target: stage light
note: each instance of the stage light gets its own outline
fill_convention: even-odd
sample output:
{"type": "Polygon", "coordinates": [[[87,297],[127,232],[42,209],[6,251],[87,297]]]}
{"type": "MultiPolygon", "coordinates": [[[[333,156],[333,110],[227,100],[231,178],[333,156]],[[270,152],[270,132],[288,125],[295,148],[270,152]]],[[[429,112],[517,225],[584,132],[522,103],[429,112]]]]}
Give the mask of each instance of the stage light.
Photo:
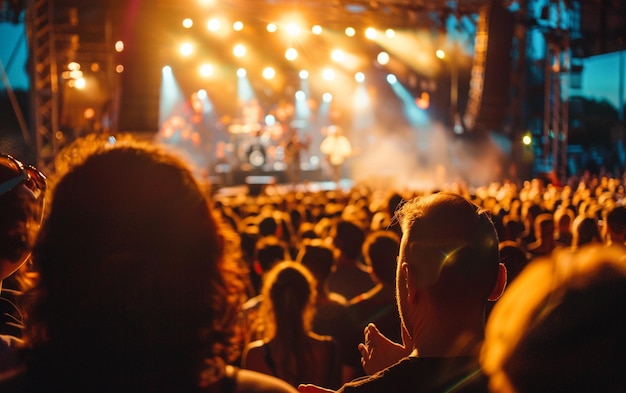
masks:
{"type": "Polygon", "coordinates": [[[290,61],[294,61],[298,57],[298,53],[296,49],[294,48],[288,48],[285,52],[285,58],[290,61]]]}
{"type": "Polygon", "coordinates": [[[323,31],[322,27],[319,25],[313,25],[311,31],[312,29],[312,33],[316,35],[320,35],[323,31]]]}
{"type": "Polygon", "coordinates": [[[115,71],[119,74],[120,74],[124,72],[124,66],[120,64],[118,64],[117,66],[116,64],[115,71]]]}
{"type": "Polygon", "coordinates": [[[243,68],[239,68],[237,71],[237,75],[239,78],[243,78],[246,77],[247,73],[245,69],[243,68]]]}
{"type": "Polygon", "coordinates": [[[365,76],[363,72],[357,72],[355,75],[355,80],[360,83],[364,82],[365,78],[365,76]]]}
{"type": "Polygon", "coordinates": [[[262,74],[265,79],[269,80],[274,78],[276,74],[275,70],[271,67],[267,67],[263,69],[262,74]]]}
{"type": "Polygon", "coordinates": [[[185,18],[182,22],[183,27],[188,29],[192,27],[193,25],[193,20],[189,18],[185,18]]]}
{"type": "Polygon", "coordinates": [[[81,78],[83,77],[83,73],[82,71],[78,69],[75,69],[71,71],[70,70],[69,77],[76,80],[81,78]]]}
{"type": "Polygon", "coordinates": [[[186,57],[191,55],[193,51],[193,47],[191,43],[182,43],[179,49],[181,55],[186,57]]]}
{"type": "Polygon", "coordinates": [[[331,68],[327,68],[322,71],[322,77],[323,79],[328,81],[333,80],[335,75],[334,70],[330,69],[331,68]]]}
{"type": "Polygon", "coordinates": [[[397,83],[397,78],[396,76],[392,74],[388,74],[386,78],[388,83],[393,85],[393,84],[397,83]]]}
{"type": "Polygon", "coordinates": [[[119,40],[117,41],[116,41],[114,46],[117,53],[124,51],[124,42],[120,40],[119,40]]]}
{"type": "Polygon", "coordinates": [[[233,53],[236,57],[240,58],[246,55],[246,50],[245,46],[241,44],[237,44],[233,49],[233,53]]]}
{"type": "Polygon", "coordinates": [[[300,35],[301,33],[301,28],[298,24],[294,22],[289,22],[291,23],[286,24],[285,29],[286,33],[291,37],[295,37],[300,35]]]}
{"type": "Polygon", "coordinates": [[[444,59],[446,55],[445,51],[444,51],[440,49],[438,50],[436,50],[435,54],[437,58],[442,59],[444,59]]]}
{"type": "Polygon", "coordinates": [[[266,27],[266,28],[268,32],[272,33],[277,31],[277,27],[276,24],[272,23],[268,23],[266,27]]]}
{"type": "Polygon", "coordinates": [[[328,93],[324,93],[322,97],[322,100],[327,103],[331,102],[333,98],[332,94],[327,92],[328,93]]]}
{"type": "Polygon", "coordinates": [[[377,34],[376,29],[372,27],[368,27],[365,31],[365,37],[368,39],[373,40],[376,38],[377,34]]]}
{"type": "Polygon", "coordinates": [[[243,22],[239,21],[237,21],[233,23],[233,30],[235,31],[239,31],[243,30],[244,25],[243,22]]]}
{"type": "Polygon", "coordinates": [[[529,135],[524,135],[522,139],[522,143],[526,146],[527,146],[531,145],[532,141],[532,137],[529,135]]]}
{"type": "Polygon", "coordinates": [[[345,59],[345,53],[340,49],[336,49],[331,52],[331,59],[336,62],[340,63],[341,62],[345,59]]]}
{"type": "Polygon", "coordinates": [[[84,89],[86,85],[86,81],[85,78],[81,77],[75,80],[75,87],[80,90],[84,89]]]}
{"type": "Polygon", "coordinates": [[[276,122],[275,116],[271,114],[269,114],[265,116],[265,124],[270,127],[274,126],[276,122]]]}
{"type": "Polygon", "coordinates": [[[309,75],[309,72],[306,70],[301,70],[299,73],[299,77],[302,79],[308,79],[309,75]]]}
{"type": "Polygon", "coordinates": [[[301,100],[301,101],[306,99],[306,95],[303,90],[298,90],[295,94],[296,101],[297,100],[301,100]]]}
{"type": "Polygon", "coordinates": [[[68,63],[67,67],[70,71],[79,70],[80,68],[80,64],[76,62],[72,62],[68,63]]]}
{"type": "Polygon", "coordinates": [[[350,37],[354,37],[356,33],[355,29],[352,27],[347,27],[345,30],[345,32],[346,36],[350,37]]]}
{"type": "Polygon", "coordinates": [[[389,38],[394,38],[395,36],[395,30],[391,29],[387,29],[385,32],[386,37],[389,38]]]}
{"type": "Polygon", "coordinates": [[[213,18],[207,22],[207,27],[209,31],[215,32],[219,30],[221,26],[221,23],[219,19],[213,18]]]}
{"type": "Polygon", "coordinates": [[[213,75],[214,71],[213,65],[205,63],[200,66],[200,75],[204,77],[208,77],[213,75]]]}
{"type": "Polygon", "coordinates": [[[390,57],[388,53],[386,52],[380,52],[377,56],[377,60],[379,64],[384,65],[388,64],[390,59],[390,57]]]}

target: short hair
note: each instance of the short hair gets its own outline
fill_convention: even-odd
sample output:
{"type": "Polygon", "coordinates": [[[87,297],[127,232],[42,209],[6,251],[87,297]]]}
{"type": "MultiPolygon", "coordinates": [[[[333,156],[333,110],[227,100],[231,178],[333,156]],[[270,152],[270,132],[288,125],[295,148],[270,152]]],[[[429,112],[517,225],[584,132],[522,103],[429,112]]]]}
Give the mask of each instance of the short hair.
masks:
{"type": "Polygon", "coordinates": [[[403,230],[403,242],[406,242],[407,262],[412,269],[419,285],[426,287],[431,286],[440,293],[442,301],[454,302],[454,299],[477,300],[486,300],[491,293],[497,280],[499,265],[498,239],[496,231],[487,211],[480,208],[460,195],[442,192],[415,198],[405,203],[396,213],[403,230]]]}
{"type": "Polygon", "coordinates": [[[608,213],[606,217],[606,223],[610,231],[618,234],[623,235],[626,231],[626,207],[620,205],[612,208],[608,213]]]}
{"type": "Polygon", "coordinates": [[[519,393],[547,391],[554,392],[589,391],[613,392],[626,390],[623,372],[626,367],[626,335],[626,315],[623,311],[626,307],[626,263],[622,247],[596,245],[585,247],[575,252],[568,250],[555,251],[551,257],[539,258],[529,264],[507,290],[495,306],[487,322],[485,342],[481,354],[481,366],[490,379],[490,391],[495,393],[515,391],[519,393]]]}
{"type": "Polygon", "coordinates": [[[333,233],[334,234],[333,243],[344,255],[351,259],[357,259],[361,256],[363,241],[364,243],[365,235],[363,229],[354,222],[349,220],[340,219],[335,225],[333,233]]]}
{"type": "Polygon", "coordinates": [[[334,253],[332,248],[321,239],[308,239],[303,242],[298,254],[297,260],[310,271],[319,283],[322,283],[326,281],[330,275],[334,262],[334,253]]]}
{"type": "Polygon", "coordinates": [[[288,247],[286,243],[274,236],[265,236],[257,240],[255,248],[255,259],[259,264],[264,273],[269,270],[278,262],[289,259],[288,247]]]}
{"type": "Polygon", "coordinates": [[[395,283],[397,259],[400,242],[400,238],[396,233],[389,230],[379,230],[369,234],[366,239],[363,245],[363,254],[366,264],[370,266],[375,276],[384,283],[392,285],[395,283]]]}

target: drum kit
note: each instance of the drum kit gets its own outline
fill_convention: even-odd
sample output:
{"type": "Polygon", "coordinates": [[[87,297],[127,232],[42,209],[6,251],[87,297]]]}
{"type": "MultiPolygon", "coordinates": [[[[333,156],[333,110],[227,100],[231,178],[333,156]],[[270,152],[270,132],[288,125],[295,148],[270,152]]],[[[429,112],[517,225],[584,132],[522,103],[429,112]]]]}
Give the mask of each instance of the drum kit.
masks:
{"type": "Polygon", "coordinates": [[[236,157],[240,164],[248,164],[256,168],[261,168],[283,160],[283,150],[281,143],[284,137],[284,133],[283,126],[279,123],[269,126],[258,123],[241,124],[235,123],[228,126],[228,132],[230,133],[236,157]]]}

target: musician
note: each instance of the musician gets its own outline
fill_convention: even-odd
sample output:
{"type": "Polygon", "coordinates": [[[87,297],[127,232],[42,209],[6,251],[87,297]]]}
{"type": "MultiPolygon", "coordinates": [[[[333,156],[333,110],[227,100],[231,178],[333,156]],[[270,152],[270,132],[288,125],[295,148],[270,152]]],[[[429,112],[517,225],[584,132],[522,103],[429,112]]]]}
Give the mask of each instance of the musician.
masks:
{"type": "Polygon", "coordinates": [[[321,141],[320,150],[326,157],[331,167],[333,180],[338,186],[341,176],[341,167],[347,157],[348,158],[352,153],[352,147],[350,141],[343,134],[341,127],[334,125],[332,125],[327,128],[327,136],[321,141]]]}

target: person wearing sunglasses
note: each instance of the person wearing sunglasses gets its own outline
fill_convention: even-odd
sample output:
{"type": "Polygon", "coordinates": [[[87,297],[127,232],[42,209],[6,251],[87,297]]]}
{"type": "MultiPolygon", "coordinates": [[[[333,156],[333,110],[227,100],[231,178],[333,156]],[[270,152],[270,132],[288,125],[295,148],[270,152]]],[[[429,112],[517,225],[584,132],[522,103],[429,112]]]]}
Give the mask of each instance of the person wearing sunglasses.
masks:
{"type": "Polygon", "coordinates": [[[42,216],[44,193],[46,186],[46,177],[33,166],[26,166],[10,155],[0,154],[0,370],[5,366],[11,363],[12,349],[22,336],[23,322],[22,314],[15,304],[20,289],[15,279],[9,284],[9,277],[13,278],[15,272],[23,266],[30,256],[30,251],[42,216]]]}

